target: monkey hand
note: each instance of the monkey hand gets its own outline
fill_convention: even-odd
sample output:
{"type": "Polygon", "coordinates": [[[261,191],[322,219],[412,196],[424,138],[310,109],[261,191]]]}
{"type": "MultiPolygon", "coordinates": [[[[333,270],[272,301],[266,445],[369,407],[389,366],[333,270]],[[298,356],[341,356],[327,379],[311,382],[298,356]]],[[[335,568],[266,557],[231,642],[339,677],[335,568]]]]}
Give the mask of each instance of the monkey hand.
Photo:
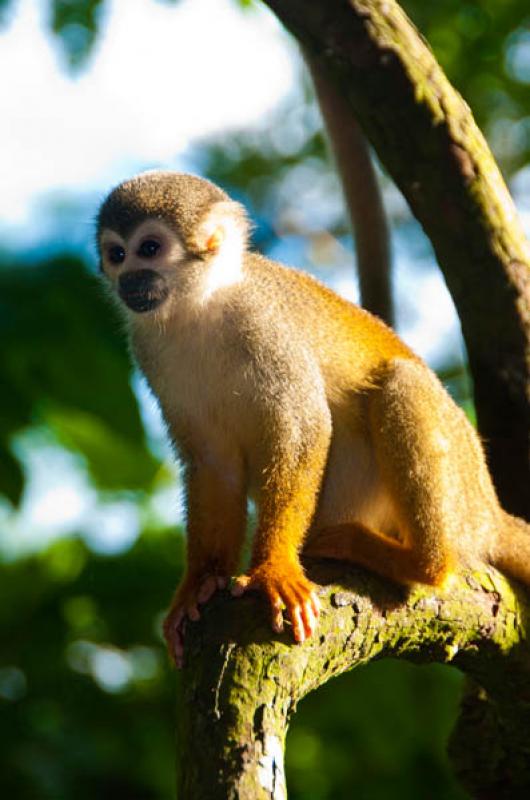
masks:
{"type": "Polygon", "coordinates": [[[163,631],[169,654],[177,668],[182,668],[184,659],[184,634],[187,620],[196,621],[200,618],[199,605],[206,603],[218,589],[227,587],[228,579],[224,576],[208,573],[199,574],[188,574],[178,588],[171,604],[170,609],[163,623],[163,631]]]}
{"type": "Polygon", "coordinates": [[[295,640],[301,643],[314,633],[320,611],[320,603],[313,584],[305,576],[300,566],[295,562],[281,564],[265,562],[251,569],[249,574],[236,578],[231,591],[234,596],[240,596],[248,590],[258,590],[264,592],[268,599],[272,610],[272,627],[275,632],[280,633],[284,630],[283,608],[285,609],[292,626],[295,640]]]}

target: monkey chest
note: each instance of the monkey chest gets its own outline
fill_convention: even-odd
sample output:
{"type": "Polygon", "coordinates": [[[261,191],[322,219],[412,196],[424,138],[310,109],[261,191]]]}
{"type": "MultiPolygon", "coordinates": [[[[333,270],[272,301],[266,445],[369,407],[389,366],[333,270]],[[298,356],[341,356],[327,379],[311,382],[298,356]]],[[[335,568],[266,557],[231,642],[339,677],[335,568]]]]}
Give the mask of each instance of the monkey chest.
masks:
{"type": "Polygon", "coordinates": [[[223,439],[233,441],[238,447],[246,449],[252,446],[255,426],[255,398],[244,363],[227,350],[225,343],[213,337],[206,339],[197,337],[187,337],[185,341],[175,340],[171,346],[143,355],[139,362],[153,392],[158,399],[166,421],[178,443],[181,438],[192,436],[211,447],[213,442],[223,439]]]}

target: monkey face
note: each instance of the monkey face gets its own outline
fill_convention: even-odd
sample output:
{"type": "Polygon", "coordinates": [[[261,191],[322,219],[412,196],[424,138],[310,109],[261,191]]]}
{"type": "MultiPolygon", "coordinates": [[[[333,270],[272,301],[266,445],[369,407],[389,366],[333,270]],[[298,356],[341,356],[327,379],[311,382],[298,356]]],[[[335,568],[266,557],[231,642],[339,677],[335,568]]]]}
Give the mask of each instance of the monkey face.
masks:
{"type": "Polygon", "coordinates": [[[146,220],[125,238],[116,232],[108,229],[103,230],[100,242],[101,269],[110,281],[121,301],[132,311],[138,314],[143,314],[160,308],[168,298],[176,279],[176,268],[183,257],[183,246],[175,233],[158,220],[146,220]]]}
{"type": "Polygon", "coordinates": [[[128,311],[157,321],[166,320],[174,313],[200,309],[221,291],[243,280],[243,257],[246,246],[248,227],[244,209],[207,181],[192,176],[168,172],[144,173],[116,187],[102,204],[97,222],[101,270],[110,283],[116,295],[128,311]]]}

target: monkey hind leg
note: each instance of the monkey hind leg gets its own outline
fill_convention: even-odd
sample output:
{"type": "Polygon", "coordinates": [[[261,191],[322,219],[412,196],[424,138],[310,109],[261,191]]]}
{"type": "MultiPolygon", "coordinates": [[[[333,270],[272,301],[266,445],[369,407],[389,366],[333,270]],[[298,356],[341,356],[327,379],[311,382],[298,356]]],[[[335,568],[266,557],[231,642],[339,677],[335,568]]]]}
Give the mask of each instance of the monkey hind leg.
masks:
{"type": "MultiPolygon", "coordinates": [[[[391,501],[402,551],[392,569],[406,581],[414,581],[434,585],[441,585],[462,560],[462,552],[469,537],[469,528],[481,523],[480,512],[470,521],[473,510],[469,504],[478,491],[475,484],[488,482],[487,472],[481,471],[480,449],[477,456],[473,431],[462,413],[447,394],[434,374],[422,364],[411,359],[398,358],[388,363],[378,385],[369,395],[369,415],[371,438],[382,484],[391,501]]],[[[377,570],[386,569],[379,556],[377,570]]],[[[483,501],[481,496],[475,504],[479,509],[483,501]]]]}
{"type": "Polygon", "coordinates": [[[313,557],[322,557],[354,563],[374,571],[378,574],[397,582],[406,584],[421,583],[435,585],[442,584],[446,576],[447,569],[434,569],[432,563],[423,563],[414,550],[398,541],[379,534],[359,522],[341,524],[322,530],[314,536],[304,549],[304,554],[313,557]]]}
{"type": "Polygon", "coordinates": [[[497,533],[497,540],[491,560],[492,564],[505,574],[521,581],[530,587],[530,524],[521,519],[504,512],[499,524],[499,529],[497,533]]]}

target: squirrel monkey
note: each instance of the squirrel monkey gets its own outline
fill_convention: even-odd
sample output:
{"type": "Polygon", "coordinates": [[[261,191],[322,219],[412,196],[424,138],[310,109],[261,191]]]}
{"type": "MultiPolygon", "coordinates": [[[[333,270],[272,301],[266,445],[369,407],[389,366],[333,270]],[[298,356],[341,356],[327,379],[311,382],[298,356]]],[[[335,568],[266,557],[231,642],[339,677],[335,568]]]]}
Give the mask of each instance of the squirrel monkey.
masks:
{"type": "Polygon", "coordinates": [[[133,352],[161,406],[169,431],[185,466],[187,502],[187,570],[173,600],[164,628],[169,650],[177,665],[182,665],[184,624],[199,617],[199,607],[233,576],[238,567],[245,532],[247,496],[255,499],[258,515],[249,572],[236,578],[231,591],[238,596],[251,588],[263,591],[271,605],[273,630],[282,632],[284,609],[299,643],[315,631],[319,609],[315,586],[304,576],[299,553],[353,561],[397,582],[439,585],[455,570],[485,561],[530,584],[530,526],[500,509],[476,432],[427,366],[382,321],[340,297],[308,275],[264,258],[246,247],[249,227],[244,209],[213,184],[193,176],[164,171],[144,173],[117,186],[104,201],[97,219],[97,239],[102,272],[126,317],[133,352]]]}

